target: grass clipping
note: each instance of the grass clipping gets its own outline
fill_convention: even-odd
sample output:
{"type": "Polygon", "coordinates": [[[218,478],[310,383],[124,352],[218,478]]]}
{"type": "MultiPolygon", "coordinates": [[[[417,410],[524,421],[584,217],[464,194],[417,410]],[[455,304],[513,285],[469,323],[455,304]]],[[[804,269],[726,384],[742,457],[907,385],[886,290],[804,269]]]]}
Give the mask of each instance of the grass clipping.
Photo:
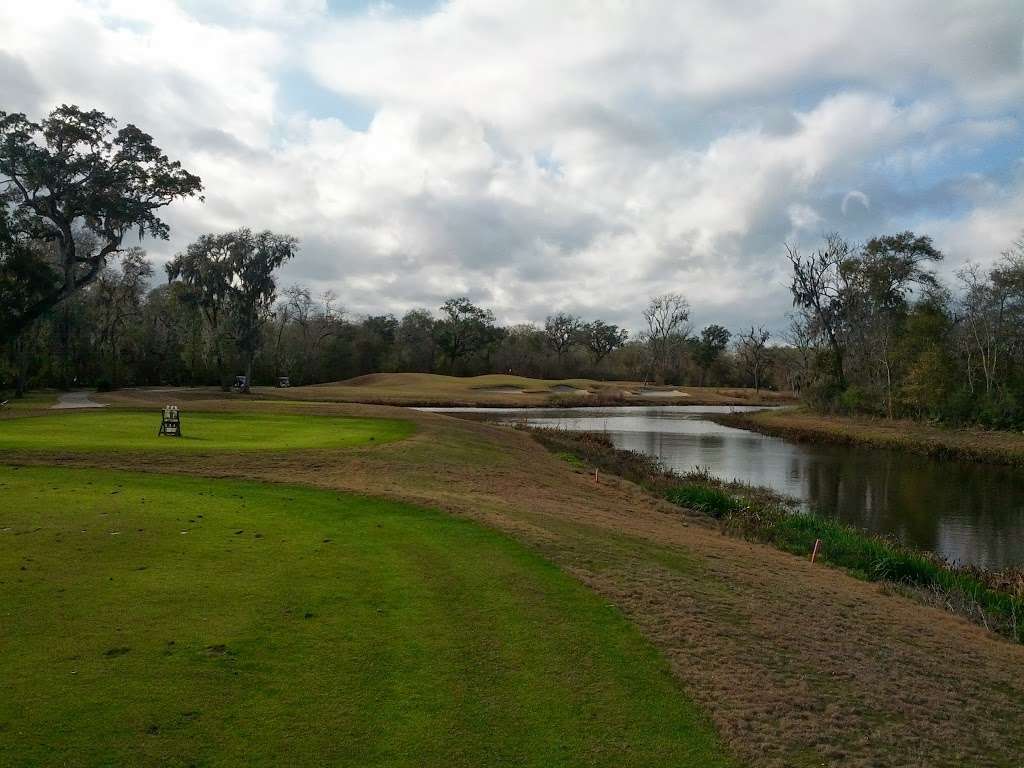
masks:
{"type": "Polygon", "coordinates": [[[544,446],[576,465],[581,463],[633,482],[679,506],[718,520],[723,532],[766,543],[797,555],[809,555],[817,539],[822,542],[818,560],[843,568],[859,578],[882,583],[892,589],[953,612],[1016,641],[1024,643],[1024,568],[993,570],[951,563],[933,553],[920,551],[892,539],[821,516],[796,512],[797,501],[765,489],[719,479],[703,468],[684,474],[675,473],[650,455],[615,448],[608,436],[598,433],[583,433],[541,428],[527,428],[544,446]]]}

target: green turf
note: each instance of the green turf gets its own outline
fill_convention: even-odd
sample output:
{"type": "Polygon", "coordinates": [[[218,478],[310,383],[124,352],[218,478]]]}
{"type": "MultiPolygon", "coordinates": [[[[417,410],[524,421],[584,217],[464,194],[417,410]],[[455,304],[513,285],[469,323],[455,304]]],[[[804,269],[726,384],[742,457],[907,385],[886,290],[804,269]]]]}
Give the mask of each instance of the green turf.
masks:
{"type": "Polygon", "coordinates": [[[376,419],[299,415],[231,413],[182,413],[182,438],[156,436],[161,421],[159,411],[151,412],[92,410],[0,421],[0,450],[35,450],[80,452],[103,451],[276,451],[300,449],[346,447],[388,442],[406,437],[414,431],[414,425],[408,421],[392,419],[376,419]]]}
{"type": "Polygon", "coordinates": [[[712,766],[727,764],[711,727],[676,686],[663,659],[614,608],[521,545],[473,523],[407,505],[290,486],[73,469],[0,468],[0,765],[184,765],[511,766],[712,766]]]}

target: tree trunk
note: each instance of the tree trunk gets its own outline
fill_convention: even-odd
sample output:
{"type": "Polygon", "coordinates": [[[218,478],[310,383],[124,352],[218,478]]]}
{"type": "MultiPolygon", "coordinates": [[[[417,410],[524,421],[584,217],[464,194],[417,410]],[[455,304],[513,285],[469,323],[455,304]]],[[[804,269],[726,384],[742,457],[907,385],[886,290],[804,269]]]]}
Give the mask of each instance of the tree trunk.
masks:
{"type": "Polygon", "coordinates": [[[23,348],[24,347],[23,333],[16,335],[11,347],[11,359],[15,374],[15,398],[21,398],[24,396],[26,387],[25,385],[24,362],[23,348]]]}

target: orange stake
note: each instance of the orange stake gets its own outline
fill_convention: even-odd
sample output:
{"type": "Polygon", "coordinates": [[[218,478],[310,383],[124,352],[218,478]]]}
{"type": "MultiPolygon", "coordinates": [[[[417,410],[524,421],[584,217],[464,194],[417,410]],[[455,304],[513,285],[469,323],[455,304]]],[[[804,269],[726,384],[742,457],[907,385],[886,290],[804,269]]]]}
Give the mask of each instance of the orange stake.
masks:
{"type": "Polygon", "coordinates": [[[811,563],[814,563],[817,556],[820,552],[821,544],[822,544],[821,539],[816,539],[811,556],[811,563]]]}

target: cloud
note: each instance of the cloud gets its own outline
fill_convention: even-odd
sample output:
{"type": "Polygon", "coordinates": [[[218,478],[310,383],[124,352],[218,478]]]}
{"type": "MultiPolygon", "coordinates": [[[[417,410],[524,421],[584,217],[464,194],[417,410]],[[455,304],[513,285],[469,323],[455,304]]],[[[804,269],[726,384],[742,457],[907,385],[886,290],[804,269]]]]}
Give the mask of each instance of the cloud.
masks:
{"type": "Polygon", "coordinates": [[[7,108],[37,113],[65,101],[105,110],[150,132],[168,152],[204,178],[208,202],[178,204],[166,213],[175,237],[151,250],[161,260],[202,232],[247,225],[291,232],[303,240],[302,256],[287,265],[281,279],[335,289],[352,312],[401,311],[462,292],[493,307],[504,321],[537,320],[559,308],[635,326],[648,295],[678,290],[689,295],[697,322],[780,323],[789,306],[782,241],[814,242],[825,231],[840,230],[853,239],[916,226],[960,258],[991,259],[998,255],[996,241],[1024,225],[1024,186],[1011,168],[1020,161],[1020,105],[1024,102],[1023,21],[1013,0],[937,6],[923,1],[751,5],[743,9],[715,2],[563,3],[517,0],[428,2],[413,6],[348,3],[339,15],[323,0],[112,1],[56,0],[45,5],[0,8],[0,83],[7,108]]]}
{"type": "Polygon", "coordinates": [[[864,209],[870,210],[870,197],[863,192],[858,190],[851,190],[844,195],[840,208],[843,216],[847,216],[847,209],[850,202],[855,201],[859,203],[864,209]]]}

